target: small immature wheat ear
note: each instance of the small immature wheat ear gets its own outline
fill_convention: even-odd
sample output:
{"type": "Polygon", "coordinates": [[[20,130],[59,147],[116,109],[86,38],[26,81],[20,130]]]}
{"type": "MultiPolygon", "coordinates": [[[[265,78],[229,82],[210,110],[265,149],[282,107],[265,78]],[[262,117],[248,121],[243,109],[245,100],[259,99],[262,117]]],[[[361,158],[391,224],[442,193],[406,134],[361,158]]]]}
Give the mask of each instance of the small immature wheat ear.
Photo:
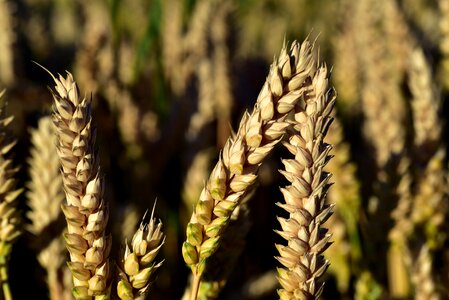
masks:
{"type": "Polygon", "coordinates": [[[148,292],[150,286],[154,280],[154,274],[157,269],[162,266],[163,261],[155,264],[155,259],[158,253],[165,241],[165,237],[162,231],[162,224],[160,220],[156,224],[156,219],[153,217],[154,213],[154,207],[149,223],[142,222],[139,228],[134,235],[130,245],[125,241],[125,252],[118,268],[119,273],[118,275],[117,294],[119,298],[123,300],[144,299],[148,292]]]}
{"type": "Polygon", "coordinates": [[[108,219],[108,213],[107,206],[103,199],[103,180],[100,174],[97,154],[94,150],[95,132],[92,123],[91,100],[87,98],[79,98],[78,88],[71,74],[68,73],[66,79],[59,75],[59,79],[53,78],[56,84],[54,93],[53,118],[58,138],[57,146],[62,170],[62,174],[67,203],[61,206],[67,220],[68,232],[64,236],[70,255],[69,267],[72,272],[74,285],[73,294],[76,299],[110,299],[110,275],[109,254],[111,246],[111,236],[106,234],[106,227],[108,219]]]}
{"type": "Polygon", "coordinates": [[[314,74],[312,84],[308,89],[303,101],[296,106],[293,124],[293,133],[285,145],[290,152],[295,155],[294,159],[283,159],[284,168],[281,172],[291,184],[281,189],[286,203],[277,203],[290,214],[288,218],[277,217],[283,230],[275,231],[287,241],[287,245],[275,245],[281,255],[277,259],[283,265],[278,270],[278,279],[282,287],[278,292],[280,299],[318,299],[323,289],[323,284],[318,281],[326,270],[329,264],[322,254],[330,244],[329,240],[331,236],[321,225],[332,215],[332,205],[325,204],[325,199],[329,185],[330,174],[322,170],[330,158],[329,153],[332,147],[324,142],[324,138],[332,120],[331,113],[335,100],[332,92],[328,87],[328,72],[326,66],[321,66],[314,74]]]}

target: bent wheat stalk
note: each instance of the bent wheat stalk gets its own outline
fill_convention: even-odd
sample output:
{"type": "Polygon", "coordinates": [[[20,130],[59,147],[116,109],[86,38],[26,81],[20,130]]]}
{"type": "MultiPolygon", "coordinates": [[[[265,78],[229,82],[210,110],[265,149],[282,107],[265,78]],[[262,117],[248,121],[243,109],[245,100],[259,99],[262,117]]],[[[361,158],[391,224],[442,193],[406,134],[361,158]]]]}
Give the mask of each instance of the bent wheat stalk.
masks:
{"type": "Polygon", "coordinates": [[[78,88],[71,74],[67,73],[66,79],[59,75],[58,79],[52,76],[56,84],[53,94],[54,102],[53,120],[56,127],[58,139],[58,152],[62,169],[63,182],[67,203],[61,206],[67,221],[68,231],[64,236],[70,255],[70,261],[68,265],[72,273],[74,286],[72,293],[76,299],[109,299],[110,292],[109,255],[111,244],[111,238],[105,231],[108,218],[108,212],[106,204],[103,199],[103,187],[97,155],[94,151],[95,131],[92,125],[91,99],[79,97],[78,88]]]}
{"type": "Polygon", "coordinates": [[[326,270],[329,264],[322,254],[325,249],[330,245],[330,235],[321,225],[331,216],[333,205],[325,204],[325,199],[329,185],[330,174],[322,170],[330,158],[329,153],[331,146],[323,141],[332,120],[331,113],[335,100],[332,91],[328,87],[328,74],[326,66],[321,66],[314,75],[312,84],[305,94],[305,99],[297,104],[294,119],[294,132],[284,146],[294,155],[294,159],[283,159],[284,168],[281,172],[291,184],[281,189],[286,203],[277,203],[290,214],[287,219],[278,216],[282,229],[276,232],[288,241],[287,245],[275,245],[281,255],[277,258],[283,267],[278,269],[278,279],[282,287],[278,292],[280,299],[318,299],[324,286],[319,280],[326,270]]]}
{"type": "Polygon", "coordinates": [[[278,59],[274,60],[265,83],[259,95],[253,111],[245,113],[240,123],[238,132],[227,140],[219,159],[208,180],[195,207],[190,221],[187,227],[187,238],[182,247],[182,251],[185,262],[189,265],[194,276],[191,292],[191,299],[195,300],[207,259],[216,251],[220,243],[223,231],[227,226],[233,211],[241,202],[244,197],[251,191],[256,180],[258,167],[279,141],[289,125],[285,119],[308,89],[316,69],[316,62],[313,55],[313,43],[306,39],[302,44],[294,41],[289,50],[284,46],[278,59]]]}

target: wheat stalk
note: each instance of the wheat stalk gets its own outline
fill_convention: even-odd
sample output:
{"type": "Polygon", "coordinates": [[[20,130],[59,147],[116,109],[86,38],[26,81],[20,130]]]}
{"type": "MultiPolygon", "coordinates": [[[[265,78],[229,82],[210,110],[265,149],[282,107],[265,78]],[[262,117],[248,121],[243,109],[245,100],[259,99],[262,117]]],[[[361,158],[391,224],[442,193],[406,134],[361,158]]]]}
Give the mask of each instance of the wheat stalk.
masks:
{"type": "Polygon", "coordinates": [[[91,98],[79,98],[78,88],[71,74],[67,72],[67,77],[63,78],[60,74],[58,79],[52,76],[56,84],[53,94],[54,102],[53,120],[56,127],[58,139],[57,147],[62,169],[63,182],[67,203],[61,206],[67,221],[68,231],[64,236],[71,260],[68,265],[72,272],[74,287],[72,292],[76,299],[108,299],[110,294],[109,255],[111,244],[111,238],[105,231],[108,218],[107,206],[103,199],[103,180],[100,174],[98,157],[94,151],[95,131],[92,124],[91,98]]]}
{"type": "Polygon", "coordinates": [[[288,126],[284,119],[294,108],[296,104],[303,96],[316,67],[316,63],[313,57],[313,44],[306,40],[301,44],[293,42],[289,50],[284,46],[278,59],[275,59],[252,113],[245,113],[241,120],[238,132],[228,139],[196,205],[190,221],[187,227],[187,239],[184,243],[182,250],[185,262],[190,266],[194,275],[191,300],[196,299],[197,292],[206,261],[217,249],[221,240],[222,232],[226,227],[233,211],[251,190],[257,178],[257,170],[264,159],[279,141],[288,126]]]}

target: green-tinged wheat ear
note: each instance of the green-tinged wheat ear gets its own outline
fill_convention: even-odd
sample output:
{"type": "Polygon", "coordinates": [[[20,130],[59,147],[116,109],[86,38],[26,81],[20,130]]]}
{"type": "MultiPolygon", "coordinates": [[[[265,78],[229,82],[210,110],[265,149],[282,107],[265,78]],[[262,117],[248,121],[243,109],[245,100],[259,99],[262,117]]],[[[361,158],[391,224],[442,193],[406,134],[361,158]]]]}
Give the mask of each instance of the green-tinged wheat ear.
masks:
{"type": "MultiPolygon", "coordinates": [[[[294,41],[289,50],[285,44],[280,55],[271,66],[270,71],[252,112],[245,112],[241,120],[237,133],[228,139],[195,207],[189,223],[201,225],[197,238],[190,238],[184,243],[183,252],[186,262],[191,268],[194,276],[191,300],[196,299],[197,292],[201,279],[204,262],[218,249],[223,233],[229,223],[229,218],[233,211],[252,190],[257,178],[257,170],[265,158],[280,140],[289,125],[285,119],[295,106],[306,94],[317,67],[313,52],[313,45],[308,39],[301,44],[294,41]],[[193,246],[188,240],[202,241],[200,245],[193,246]]],[[[187,234],[191,235],[191,225],[187,234]]]]}
{"type": "Polygon", "coordinates": [[[165,237],[162,231],[162,223],[154,218],[154,208],[153,212],[148,223],[142,222],[139,228],[134,235],[130,245],[126,242],[124,254],[119,264],[118,273],[117,295],[121,300],[144,299],[148,293],[150,286],[154,280],[154,275],[158,268],[162,266],[163,261],[156,263],[155,259],[165,241],[165,237]]]}

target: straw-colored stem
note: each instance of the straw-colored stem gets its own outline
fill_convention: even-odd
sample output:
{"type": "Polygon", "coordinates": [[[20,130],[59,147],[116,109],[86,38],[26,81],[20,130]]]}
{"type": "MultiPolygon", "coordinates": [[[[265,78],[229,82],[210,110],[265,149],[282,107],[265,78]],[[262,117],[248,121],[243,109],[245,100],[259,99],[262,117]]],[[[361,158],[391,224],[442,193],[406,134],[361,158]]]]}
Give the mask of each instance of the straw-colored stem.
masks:
{"type": "Polygon", "coordinates": [[[191,295],[190,300],[196,300],[198,295],[199,288],[201,281],[201,277],[202,275],[196,272],[194,272],[193,275],[192,286],[191,291],[191,295]]]}
{"type": "Polygon", "coordinates": [[[11,300],[13,299],[9,284],[8,277],[8,268],[7,261],[9,260],[8,257],[2,256],[0,258],[0,278],[2,285],[2,299],[7,300],[11,300]]]}
{"type": "Polygon", "coordinates": [[[48,272],[47,277],[49,291],[50,297],[51,300],[61,300],[63,299],[62,294],[63,287],[62,287],[60,282],[58,279],[58,274],[57,269],[48,269],[47,272],[48,272]]]}

